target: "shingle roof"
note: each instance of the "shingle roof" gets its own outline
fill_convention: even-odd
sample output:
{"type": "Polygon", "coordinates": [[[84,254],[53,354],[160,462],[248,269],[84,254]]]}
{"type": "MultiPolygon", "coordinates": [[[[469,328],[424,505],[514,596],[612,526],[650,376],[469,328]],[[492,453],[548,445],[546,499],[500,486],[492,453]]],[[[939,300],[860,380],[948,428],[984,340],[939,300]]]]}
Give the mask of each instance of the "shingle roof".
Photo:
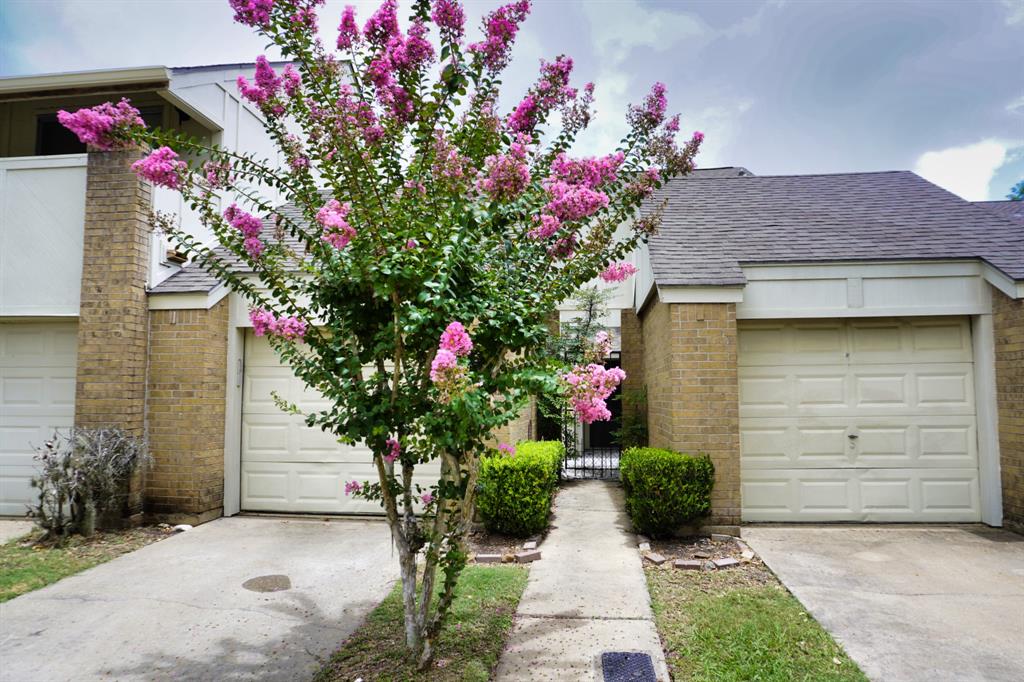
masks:
{"type": "Polygon", "coordinates": [[[1003,217],[1024,225],[1024,201],[999,200],[1001,201],[991,201],[973,202],[977,205],[992,211],[1003,217]]]}
{"type": "Polygon", "coordinates": [[[660,232],[650,239],[649,250],[655,281],[663,285],[741,285],[746,282],[740,264],[981,258],[1016,280],[1024,280],[1024,228],[990,210],[966,201],[907,171],[820,175],[727,177],[703,177],[698,173],[685,181],[670,183],[651,198],[652,205],[668,199],[660,232]]]}

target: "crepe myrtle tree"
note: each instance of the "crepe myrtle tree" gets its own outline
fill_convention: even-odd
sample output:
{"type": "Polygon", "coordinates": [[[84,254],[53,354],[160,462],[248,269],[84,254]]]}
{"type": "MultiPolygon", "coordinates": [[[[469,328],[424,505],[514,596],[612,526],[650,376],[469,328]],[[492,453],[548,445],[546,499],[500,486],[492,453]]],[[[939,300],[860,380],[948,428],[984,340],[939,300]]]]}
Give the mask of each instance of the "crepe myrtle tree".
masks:
{"type": "MultiPolygon", "coordinates": [[[[178,191],[216,237],[217,245],[204,245],[180,230],[169,230],[181,249],[250,302],[252,325],[305,384],[325,396],[329,407],[305,414],[306,424],[331,432],[343,443],[364,442],[371,450],[376,479],[345,483],[345,493],[381,503],[389,522],[401,569],[406,644],[422,666],[428,665],[467,556],[464,539],[473,515],[479,458],[487,453],[492,431],[516,418],[530,395],[562,390],[583,420],[606,419],[605,400],[624,375],[594,362],[567,366],[543,352],[549,331],[546,322],[557,305],[600,274],[615,280],[632,274],[622,259],[658,227],[660,211],[638,212],[643,199],[669,179],[692,170],[701,134],[678,145],[679,117],[667,118],[665,87],[656,83],[647,98],[627,111],[629,131],[617,149],[599,158],[570,157],[571,144],[592,119],[593,85],[570,87],[571,59],[563,55],[541,63],[537,81],[508,113],[499,113],[500,74],[508,63],[514,38],[531,7],[527,0],[506,5],[485,16],[479,41],[465,40],[463,7],[456,0],[413,1],[403,32],[396,0],[386,0],[360,27],[352,7],[345,8],[331,45],[318,38],[318,0],[229,0],[236,20],[262,35],[291,63],[277,72],[263,55],[256,59],[254,81],[238,78],[239,93],[258,108],[287,165],[207,144],[174,131],[148,130],[128,100],[58,115],[62,123],[97,150],[136,146],[152,151],[132,167],[145,180],[178,191]],[[412,482],[417,466],[440,459],[440,479],[427,489],[412,482]],[[272,192],[294,207],[285,212],[265,197],[272,192]],[[219,196],[230,195],[237,201],[221,211],[219,196]]],[[[299,411],[278,398],[283,409],[299,411]]]]}

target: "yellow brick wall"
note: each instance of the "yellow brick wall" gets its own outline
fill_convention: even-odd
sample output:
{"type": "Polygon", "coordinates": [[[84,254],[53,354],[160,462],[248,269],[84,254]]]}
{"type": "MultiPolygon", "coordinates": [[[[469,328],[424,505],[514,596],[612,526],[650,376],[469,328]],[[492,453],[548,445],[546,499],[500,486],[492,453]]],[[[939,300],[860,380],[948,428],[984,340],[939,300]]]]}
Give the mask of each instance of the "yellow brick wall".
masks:
{"type": "MultiPolygon", "coordinates": [[[[150,186],[137,178],[130,168],[131,163],[143,156],[138,150],[88,153],[80,309],[78,325],[75,425],[85,427],[117,426],[138,437],[145,434],[145,406],[148,316],[146,286],[148,270],[150,186]]],[[[132,481],[125,516],[138,518],[141,512],[142,473],[132,481]]]]}
{"type": "Polygon", "coordinates": [[[1013,300],[997,290],[993,290],[993,315],[995,356],[1004,525],[1024,534],[1024,300],[1013,300]]]}
{"type": "Polygon", "coordinates": [[[152,519],[191,523],[199,523],[221,515],[223,506],[225,408],[227,371],[228,299],[224,298],[209,310],[152,310],[150,324],[150,357],[148,411],[150,445],[155,462],[146,480],[146,513],[152,519]]]}
{"type": "Polygon", "coordinates": [[[716,476],[710,523],[732,525],[740,522],[740,478],[736,311],[734,304],[669,304],[654,300],[642,315],[642,367],[648,391],[648,421],[651,445],[694,454],[708,453],[715,464],[716,476]]]}

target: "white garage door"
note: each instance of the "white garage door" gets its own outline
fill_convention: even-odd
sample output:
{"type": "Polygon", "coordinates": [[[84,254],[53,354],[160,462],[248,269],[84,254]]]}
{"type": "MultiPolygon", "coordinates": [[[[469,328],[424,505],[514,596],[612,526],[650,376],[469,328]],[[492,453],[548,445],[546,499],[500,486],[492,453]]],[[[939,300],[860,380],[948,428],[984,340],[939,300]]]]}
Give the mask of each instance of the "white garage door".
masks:
{"type": "Polygon", "coordinates": [[[753,321],[741,323],[739,331],[741,464],[743,520],[751,521],[908,521],[971,522],[980,520],[976,422],[970,325],[966,317],[803,321],[753,321]]]}
{"type": "Polygon", "coordinates": [[[26,504],[37,497],[29,482],[35,471],[34,448],[50,438],[56,429],[67,429],[73,424],[75,392],[77,325],[73,322],[11,323],[0,323],[0,514],[23,516],[27,509],[26,504]]]}
{"type": "MultiPolygon", "coordinates": [[[[266,340],[246,332],[242,416],[241,509],[251,511],[326,513],[383,513],[378,503],[355,499],[344,494],[345,481],[377,481],[377,474],[367,447],[341,445],[333,435],[306,426],[302,416],[285,414],[276,406],[271,395],[272,391],[305,411],[313,411],[328,406],[321,396],[308,390],[287,365],[282,365],[266,340]]],[[[439,467],[432,463],[418,468],[415,481],[426,488],[437,482],[439,467]]]]}

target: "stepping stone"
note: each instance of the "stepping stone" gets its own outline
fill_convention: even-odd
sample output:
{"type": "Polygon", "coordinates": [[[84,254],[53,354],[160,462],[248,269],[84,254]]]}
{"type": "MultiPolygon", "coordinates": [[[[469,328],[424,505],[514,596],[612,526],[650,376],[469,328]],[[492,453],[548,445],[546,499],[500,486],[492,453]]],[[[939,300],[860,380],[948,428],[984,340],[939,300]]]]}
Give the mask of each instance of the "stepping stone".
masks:
{"type": "Polygon", "coordinates": [[[639,551],[644,552],[649,552],[651,549],[649,542],[643,542],[638,545],[638,547],[639,551]]]}
{"type": "Polygon", "coordinates": [[[702,565],[702,569],[706,571],[713,571],[717,569],[717,567],[714,561],[708,560],[709,561],[704,561],[702,565]]]}
{"type": "Polygon", "coordinates": [[[711,540],[715,542],[732,542],[736,540],[732,535],[718,534],[713,533],[711,536],[711,540]]]}
{"type": "Polygon", "coordinates": [[[537,550],[537,541],[528,541],[523,544],[523,550],[537,550]]]}
{"type": "Polygon", "coordinates": [[[522,552],[515,554],[515,559],[517,563],[529,563],[541,559],[541,553],[538,549],[533,551],[522,552]]]}
{"type": "Polygon", "coordinates": [[[475,559],[476,563],[501,563],[503,559],[502,554],[476,554],[475,559]]]}
{"type": "Polygon", "coordinates": [[[677,560],[673,562],[673,566],[677,569],[688,570],[701,570],[703,562],[699,560],[677,560]]]}
{"type": "Polygon", "coordinates": [[[666,557],[662,555],[657,553],[652,552],[644,555],[644,557],[654,565],[661,565],[668,561],[666,557]]]}
{"type": "Polygon", "coordinates": [[[747,549],[743,551],[741,555],[742,559],[749,561],[753,560],[756,555],[752,550],[747,549]]]}
{"type": "Polygon", "coordinates": [[[728,558],[714,559],[713,562],[717,569],[722,569],[732,567],[740,565],[740,562],[736,558],[726,557],[728,558]]]}
{"type": "Polygon", "coordinates": [[[702,551],[694,552],[693,556],[698,559],[711,559],[711,554],[707,552],[702,551]]]}

